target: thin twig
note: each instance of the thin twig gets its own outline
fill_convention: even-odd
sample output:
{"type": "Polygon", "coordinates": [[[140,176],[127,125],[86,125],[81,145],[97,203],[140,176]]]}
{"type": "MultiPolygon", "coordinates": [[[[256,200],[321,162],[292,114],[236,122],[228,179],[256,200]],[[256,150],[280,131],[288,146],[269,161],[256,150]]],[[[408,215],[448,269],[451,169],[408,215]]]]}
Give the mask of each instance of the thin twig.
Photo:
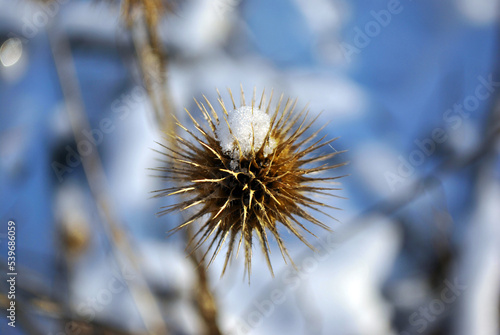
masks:
{"type": "MultiPolygon", "coordinates": [[[[196,270],[197,278],[197,286],[195,294],[196,294],[195,299],[196,307],[204,323],[205,327],[206,335],[221,335],[222,333],[219,328],[217,321],[218,310],[216,302],[209,285],[205,262],[201,260],[199,249],[189,253],[189,258],[192,262],[196,270]]],[[[192,237],[192,226],[187,226],[185,237],[188,242],[192,237]]]]}
{"type": "Polygon", "coordinates": [[[138,62],[139,68],[145,88],[150,99],[155,117],[162,131],[168,133],[173,133],[175,130],[175,111],[172,105],[172,101],[168,84],[167,70],[168,60],[167,55],[164,51],[157,32],[145,18],[140,18],[132,21],[130,28],[132,39],[138,62]]]}
{"type": "MultiPolygon", "coordinates": [[[[172,106],[168,87],[167,72],[167,56],[162,47],[157,31],[157,18],[152,15],[146,5],[147,1],[142,4],[142,9],[139,10],[139,17],[133,17],[127,14],[127,19],[144,84],[161,130],[168,134],[175,134],[177,129],[175,111],[172,106]]],[[[204,324],[206,333],[210,335],[222,335],[217,323],[218,308],[213,295],[211,291],[205,265],[201,260],[198,250],[188,255],[196,270],[197,280],[195,290],[195,300],[196,308],[204,324]]],[[[175,150],[177,143],[174,136],[171,136],[168,145],[175,150]]],[[[134,4],[128,1],[124,10],[128,12],[132,6],[140,6],[139,2],[134,4]]],[[[192,231],[188,229],[185,236],[187,242],[191,239],[192,231]]]]}
{"type": "MultiPolygon", "coordinates": [[[[123,256],[129,261],[135,269],[139,269],[139,264],[125,235],[113,210],[107,188],[107,182],[98,152],[95,148],[85,155],[80,154],[83,167],[90,190],[100,210],[101,222],[107,237],[112,247],[113,255],[119,265],[119,271],[122,272],[122,267],[125,263],[123,256]]],[[[80,94],[80,90],[69,44],[65,37],[49,27],[48,32],[49,39],[61,87],[67,106],[67,111],[73,131],[74,136],[77,143],[85,140],[83,131],[91,129],[89,121],[85,112],[84,105],[80,94]]],[[[162,316],[159,304],[147,284],[140,271],[136,271],[139,283],[129,281],[125,281],[129,289],[146,328],[150,334],[168,334],[167,326],[162,316]]]]}

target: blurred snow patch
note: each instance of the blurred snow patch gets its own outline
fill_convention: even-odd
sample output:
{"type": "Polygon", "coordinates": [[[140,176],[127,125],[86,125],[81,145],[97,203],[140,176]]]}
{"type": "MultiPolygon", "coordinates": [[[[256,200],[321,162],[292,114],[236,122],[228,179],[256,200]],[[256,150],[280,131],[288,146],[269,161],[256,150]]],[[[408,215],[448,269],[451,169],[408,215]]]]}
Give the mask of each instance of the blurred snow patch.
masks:
{"type": "Polygon", "coordinates": [[[143,331],[143,322],[137,310],[136,302],[130,293],[129,287],[134,286],[141,290],[146,280],[149,287],[156,292],[158,296],[164,296],[168,299],[172,299],[169,309],[165,312],[174,324],[181,326],[192,325],[197,316],[190,306],[191,291],[195,280],[192,266],[181,251],[170,245],[148,240],[143,240],[135,244],[135,252],[140,269],[140,273],[132,266],[124,263],[119,269],[113,256],[105,257],[91,257],[78,264],[72,285],[73,299],[72,303],[79,317],[88,321],[97,320],[108,321],[122,329],[133,330],[134,333],[143,331]]]}
{"type": "Polygon", "coordinates": [[[341,1],[317,0],[295,0],[296,5],[302,13],[310,29],[315,35],[313,52],[317,59],[330,64],[341,65],[345,64],[345,59],[344,54],[339,46],[341,41],[341,29],[343,24],[348,20],[349,16],[348,10],[346,4],[341,1]]]}
{"type": "Polygon", "coordinates": [[[462,126],[455,129],[449,128],[448,132],[449,136],[449,142],[454,151],[461,156],[471,155],[480,145],[484,135],[482,133],[478,124],[473,122],[470,120],[463,120],[462,126]]]}
{"type": "Polygon", "coordinates": [[[397,163],[398,159],[396,153],[392,151],[390,147],[386,146],[379,142],[370,142],[358,148],[354,148],[355,151],[352,155],[352,166],[356,171],[356,175],[363,179],[365,185],[367,185],[372,192],[378,196],[388,196],[393,192],[386,178],[387,173],[397,173],[397,163]]]}
{"type": "Polygon", "coordinates": [[[176,47],[189,56],[199,55],[217,49],[226,39],[231,31],[234,16],[237,14],[237,10],[238,0],[193,0],[185,3],[178,14],[170,16],[165,31],[169,32],[168,37],[176,47]]]}
{"type": "Polygon", "coordinates": [[[366,110],[367,98],[364,92],[358,85],[346,78],[340,76],[326,75],[310,73],[289,72],[284,81],[288,86],[287,95],[292,97],[296,96],[303,104],[310,102],[309,107],[315,114],[324,111],[323,117],[333,120],[333,122],[344,122],[361,118],[366,110]]]}
{"type": "Polygon", "coordinates": [[[457,0],[457,4],[459,9],[466,18],[476,24],[487,24],[492,23],[499,17],[500,9],[499,2],[496,0],[457,0]]]}
{"type": "Polygon", "coordinates": [[[365,218],[371,221],[358,235],[337,247],[329,258],[319,268],[318,272],[310,276],[310,285],[313,289],[319,310],[323,311],[324,329],[335,329],[337,334],[363,334],[370,335],[390,333],[391,309],[380,293],[380,288],[389,272],[399,249],[401,241],[400,233],[392,221],[385,217],[377,217],[365,218]]]}
{"type": "Polygon", "coordinates": [[[481,335],[497,335],[500,327],[498,316],[498,302],[500,295],[500,227],[499,223],[500,211],[498,204],[500,200],[500,183],[493,179],[494,170],[483,168],[477,189],[477,208],[470,221],[468,237],[465,243],[464,256],[461,266],[460,278],[465,278],[466,289],[461,304],[461,316],[458,320],[457,329],[460,335],[476,334],[481,335]]]}
{"type": "Polygon", "coordinates": [[[72,298],[73,309],[76,311],[78,317],[89,322],[94,321],[108,322],[122,329],[135,332],[143,330],[143,323],[137,311],[136,306],[128,289],[128,285],[137,278],[137,274],[129,268],[123,268],[119,271],[110,264],[116,264],[113,259],[108,258],[94,257],[93,259],[79,265],[76,269],[74,279],[71,284],[72,298]]]}
{"type": "Polygon", "coordinates": [[[325,0],[295,0],[295,2],[305,16],[310,27],[317,33],[328,31],[335,28],[339,28],[342,22],[342,18],[338,3],[325,0]]]}
{"type": "Polygon", "coordinates": [[[129,112],[123,113],[124,118],[118,117],[113,119],[113,131],[106,135],[105,142],[114,141],[121,143],[111,152],[106,152],[111,159],[109,178],[114,197],[121,210],[127,212],[133,209],[143,208],[151,205],[150,192],[155,189],[156,180],[147,169],[155,167],[161,164],[154,159],[163,158],[153,151],[152,148],[159,149],[155,141],[162,142],[162,136],[153,124],[153,120],[148,120],[148,116],[151,116],[149,104],[144,93],[143,97],[139,96],[129,102],[120,104],[121,108],[126,108],[129,112]]]}
{"type": "Polygon", "coordinates": [[[140,255],[142,255],[142,264],[144,273],[148,281],[160,286],[168,287],[174,291],[182,295],[186,295],[194,285],[194,281],[195,277],[193,268],[185,254],[176,247],[165,243],[161,243],[151,240],[147,240],[140,243],[140,255]]]}

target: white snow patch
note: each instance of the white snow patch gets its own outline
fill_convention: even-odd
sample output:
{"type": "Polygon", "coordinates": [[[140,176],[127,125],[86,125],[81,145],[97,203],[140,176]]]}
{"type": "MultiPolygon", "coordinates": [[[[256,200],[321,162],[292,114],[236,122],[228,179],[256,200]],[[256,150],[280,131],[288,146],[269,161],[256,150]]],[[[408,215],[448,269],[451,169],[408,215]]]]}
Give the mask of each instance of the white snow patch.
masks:
{"type": "MultiPolygon", "coordinates": [[[[221,122],[216,129],[216,135],[220,143],[223,153],[232,158],[231,168],[235,169],[238,165],[238,161],[240,157],[240,149],[243,157],[247,157],[254,152],[257,152],[264,144],[265,139],[271,125],[270,116],[265,112],[252,106],[243,106],[228,113],[227,122],[221,122]]],[[[276,143],[274,139],[270,138],[263,151],[264,156],[266,157],[276,148],[276,143]]]]}
{"type": "Polygon", "coordinates": [[[495,21],[499,16],[498,14],[500,9],[498,1],[494,0],[457,0],[458,9],[461,11],[465,18],[476,24],[481,25],[489,24],[495,21]]]}

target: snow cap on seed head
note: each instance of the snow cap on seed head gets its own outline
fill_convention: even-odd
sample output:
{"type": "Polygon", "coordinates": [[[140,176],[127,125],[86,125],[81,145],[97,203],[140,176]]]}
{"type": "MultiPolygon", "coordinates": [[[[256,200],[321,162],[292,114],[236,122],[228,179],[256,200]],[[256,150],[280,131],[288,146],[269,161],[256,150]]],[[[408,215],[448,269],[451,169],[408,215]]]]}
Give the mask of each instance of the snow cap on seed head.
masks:
{"type": "Polygon", "coordinates": [[[247,158],[254,152],[257,152],[265,144],[263,152],[265,158],[275,149],[276,143],[271,137],[267,143],[264,143],[271,126],[271,121],[270,116],[265,112],[252,106],[243,106],[229,112],[227,118],[227,122],[221,122],[217,127],[216,134],[223,152],[234,160],[230,163],[232,167],[237,166],[237,161],[240,155],[240,149],[243,156],[247,158]]]}

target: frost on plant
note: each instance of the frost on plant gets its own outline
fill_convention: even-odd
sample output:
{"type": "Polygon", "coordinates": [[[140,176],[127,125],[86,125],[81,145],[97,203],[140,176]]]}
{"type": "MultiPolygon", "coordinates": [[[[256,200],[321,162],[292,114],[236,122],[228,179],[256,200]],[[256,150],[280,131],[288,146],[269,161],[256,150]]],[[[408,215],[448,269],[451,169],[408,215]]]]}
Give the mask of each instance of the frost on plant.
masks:
{"type": "Polygon", "coordinates": [[[200,220],[198,231],[189,242],[189,246],[196,249],[205,244],[206,248],[203,259],[213,250],[209,264],[215,259],[223,245],[227,245],[223,275],[234,253],[238,253],[243,245],[246,268],[250,276],[253,243],[257,240],[266,259],[269,269],[273,273],[269,255],[269,236],[274,237],[285,262],[291,259],[278,230],[280,224],[308,246],[313,247],[303,236],[304,232],[311,234],[310,224],[329,230],[328,226],[312,215],[310,211],[321,213],[333,219],[322,208],[339,209],[315,199],[315,195],[340,197],[333,192],[340,189],[336,180],[342,177],[320,174],[345,164],[331,164],[330,159],[342,152],[335,151],[319,154],[320,149],[327,148],[335,139],[325,141],[325,136],[317,138],[322,128],[306,136],[306,132],[312,127],[315,119],[310,120],[306,109],[295,113],[296,101],[280,99],[271,113],[272,93],[267,105],[264,101],[264,91],[258,102],[255,98],[247,105],[242,91],[241,107],[237,107],[229,90],[233,108],[228,108],[220,96],[217,109],[205,98],[204,102],[196,102],[206,122],[200,122],[190,112],[186,111],[196,130],[194,131],[178,122],[183,135],[169,134],[178,143],[175,149],[162,145],[165,165],[155,169],[165,180],[173,182],[173,186],[155,191],[155,197],[178,195],[178,202],[162,208],[158,214],[162,215],[175,211],[184,211],[189,214],[181,224],[171,231],[175,232],[200,220]]]}

